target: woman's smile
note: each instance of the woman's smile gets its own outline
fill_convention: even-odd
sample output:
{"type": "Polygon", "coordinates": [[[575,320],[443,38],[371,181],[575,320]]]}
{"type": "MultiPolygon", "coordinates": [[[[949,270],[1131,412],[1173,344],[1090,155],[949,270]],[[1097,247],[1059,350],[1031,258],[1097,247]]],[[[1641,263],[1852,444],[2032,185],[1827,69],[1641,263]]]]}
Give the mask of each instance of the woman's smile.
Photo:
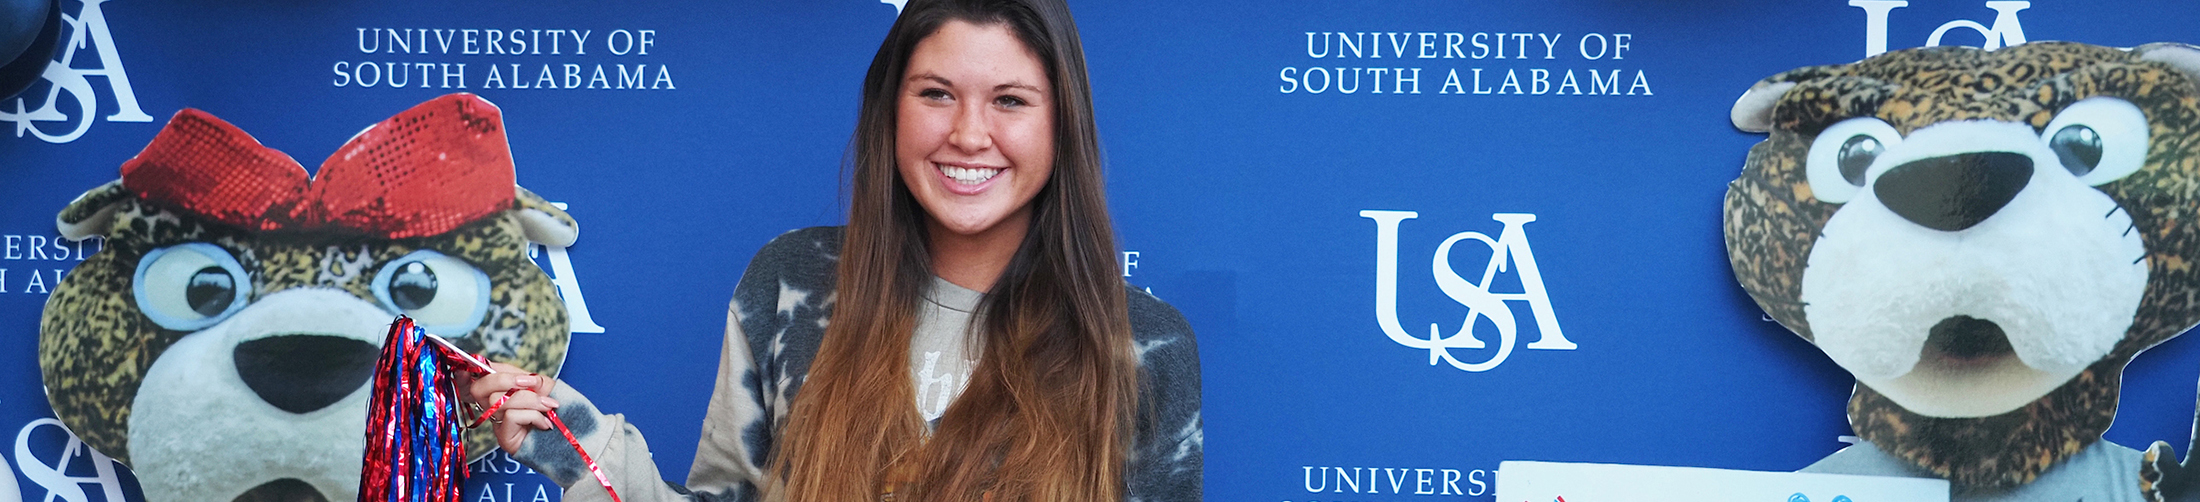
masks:
{"type": "Polygon", "coordinates": [[[944,185],[949,191],[962,195],[975,195],[980,193],[990,186],[990,181],[1006,171],[1004,168],[996,167],[934,163],[938,172],[952,182],[944,185]]]}

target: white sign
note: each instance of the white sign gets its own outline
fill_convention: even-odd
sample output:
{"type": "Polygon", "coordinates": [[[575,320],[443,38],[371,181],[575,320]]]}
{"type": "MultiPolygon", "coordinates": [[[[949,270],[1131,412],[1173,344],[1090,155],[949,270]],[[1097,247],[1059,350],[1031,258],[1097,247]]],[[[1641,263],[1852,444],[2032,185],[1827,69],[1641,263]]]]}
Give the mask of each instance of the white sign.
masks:
{"type": "Polygon", "coordinates": [[[1746,471],[1704,468],[1515,461],[1501,462],[1497,477],[1496,502],[1947,502],[1950,497],[1950,485],[1946,480],[1806,473],[1746,471]]]}

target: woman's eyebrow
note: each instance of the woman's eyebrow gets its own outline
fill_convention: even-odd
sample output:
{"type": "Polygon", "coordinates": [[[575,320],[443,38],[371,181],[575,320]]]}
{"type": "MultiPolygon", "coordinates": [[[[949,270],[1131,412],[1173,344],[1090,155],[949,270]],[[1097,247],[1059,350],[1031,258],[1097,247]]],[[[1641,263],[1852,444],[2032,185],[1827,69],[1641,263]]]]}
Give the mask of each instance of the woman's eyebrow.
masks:
{"type": "MultiPolygon", "coordinates": [[[[997,92],[1012,89],[1019,89],[1036,93],[1044,93],[1045,89],[1039,86],[1017,81],[1012,81],[994,86],[993,90],[997,92]]],[[[950,87],[954,86],[952,81],[944,77],[930,73],[921,73],[908,77],[907,81],[911,82],[922,81],[931,81],[943,86],[950,87]]]]}
{"type": "Polygon", "coordinates": [[[943,77],[930,73],[923,73],[911,76],[906,80],[912,82],[916,81],[927,80],[933,81],[941,85],[950,87],[954,86],[951,81],[943,77]]]}

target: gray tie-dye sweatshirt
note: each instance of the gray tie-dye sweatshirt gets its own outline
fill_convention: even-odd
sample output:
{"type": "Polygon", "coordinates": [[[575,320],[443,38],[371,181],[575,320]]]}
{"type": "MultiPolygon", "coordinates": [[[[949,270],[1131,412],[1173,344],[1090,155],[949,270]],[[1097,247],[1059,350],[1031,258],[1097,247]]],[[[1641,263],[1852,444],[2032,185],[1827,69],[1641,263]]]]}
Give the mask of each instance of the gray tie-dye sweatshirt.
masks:
{"type": "MultiPolygon", "coordinates": [[[[788,232],[765,245],[751,262],[737,286],[729,311],[721,362],[693,466],[684,486],[662,480],[641,432],[618,414],[604,414],[571,386],[559,385],[550,395],[561,403],[560,416],[608,476],[624,502],[755,500],[780,426],[817,350],[833,308],[836,262],[843,232],[839,227],[817,227],[788,232]]],[[[1203,446],[1198,356],[1194,337],[1182,314],[1150,295],[1130,287],[1128,307],[1140,366],[1139,422],[1127,468],[1127,501],[1196,501],[1201,499],[1203,446]]],[[[566,501],[610,500],[578,456],[556,430],[534,431],[515,458],[566,487],[566,501]]]]}

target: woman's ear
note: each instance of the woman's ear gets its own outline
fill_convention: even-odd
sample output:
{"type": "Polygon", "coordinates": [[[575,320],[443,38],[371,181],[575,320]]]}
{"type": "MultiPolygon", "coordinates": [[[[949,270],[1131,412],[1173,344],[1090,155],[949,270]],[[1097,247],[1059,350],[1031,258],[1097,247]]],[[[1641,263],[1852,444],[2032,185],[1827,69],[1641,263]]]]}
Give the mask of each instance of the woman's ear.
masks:
{"type": "Polygon", "coordinates": [[[515,210],[525,235],[531,241],[551,246],[568,247],[577,240],[578,223],[564,211],[553,205],[541,197],[524,188],[515,186],[515,210]]]}

